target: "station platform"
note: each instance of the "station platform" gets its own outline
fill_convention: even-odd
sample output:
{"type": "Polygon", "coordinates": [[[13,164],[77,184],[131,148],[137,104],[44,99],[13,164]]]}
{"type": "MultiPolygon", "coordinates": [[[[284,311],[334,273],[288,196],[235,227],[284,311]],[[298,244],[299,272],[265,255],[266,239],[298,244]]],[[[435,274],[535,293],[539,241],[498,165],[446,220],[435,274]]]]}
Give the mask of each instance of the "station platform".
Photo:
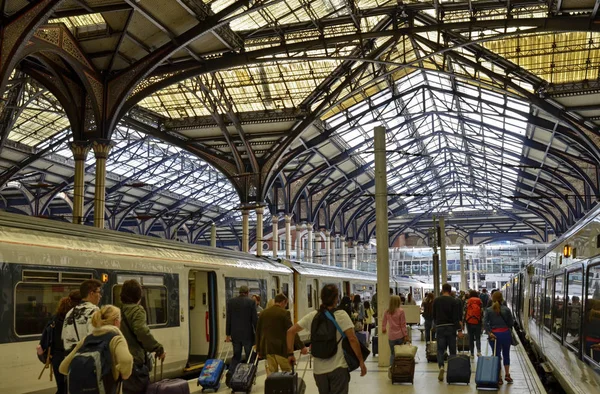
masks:
{"type": "MultiPolygon", "coordinates": [[[[428,363],[425,357],[425,343],[420,340],[420,336],[417,330],[413,330],[413,345],[418,346],[417,361],[415,372],[415,380],[414,385],[406,384],[392,384],[387,375],[387,368],[378,367],[378,356],[370,356],[366,362],[368,373],[362,378],[358,370],[351,373],[350,394],[359,394],[376,393],[380,394],[397,393],[436,393],[441,392],[453,394],[462,394],[479,392],[475,386],[475,371],[477,360],[477,355],[472,361],[472,377],[470,385],[450,385],[445,382],[438,382],[438,368],[437,363],[428,363]]],[[[510,385],[504,383],[500,388],[499,392],[507,392],[537,394],[545,394],[546,392],[522,346],[511,347],[511,373],[514,383],[510,385]]],[[[266,377],[264,362],[260,361],[256,383],[251,393],[264,393],[264,384],[266,377]]],[[[312,369],[308,368],[304,379],[307,386],[306,394],[318,394],[312,373],[312,369]]],[[[195,380],[190,380],[191,393],[202,393],[201,388],[197,386],[195,380]]],[[[305,367],[306,355],[300,360],[299,373],[301,377],[305,367]]],[[[232,391],[223,384],[218,393],[228,393],[232,391]]],[[[487,345],[487,336],[483,335],[482,340],[482,346],[487,345]]],[[[485,356],[485,347],[482,352],[485,356]]]]}

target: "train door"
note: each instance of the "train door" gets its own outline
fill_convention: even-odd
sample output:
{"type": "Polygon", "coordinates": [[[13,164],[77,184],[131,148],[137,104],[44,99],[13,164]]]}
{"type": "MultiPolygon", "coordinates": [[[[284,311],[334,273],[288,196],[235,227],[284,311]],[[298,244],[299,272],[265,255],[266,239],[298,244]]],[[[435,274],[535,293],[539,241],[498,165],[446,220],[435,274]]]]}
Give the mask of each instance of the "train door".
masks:
{"type": "Polygon", "coordinates": [[[217,325],[217,312],[216,277],[216,273],[212,271],[199,271],[191,270],[188,278],[189,302],[189,329],[190,341],[189,356],[186,371],[190,371],[201,368],[203,364],[207,359],[215,357],[218,342],[217,325]]]}
{"type": "Polygon", "coordinates": [[[314,279],[314,283],[312,289],[312,296],[313,300],[312,304],[314,310],[318,310],[320,306],[320,290],[319,281],[318,279],[314,279]]]}
{"type": "Polygon", "coordinates": [[[346,296],[350,296],[351,292],[351,288],[350,283],[349,281],[344,281],[343,284],[343,295],[346,296]]]}
{"type": "Polygon", "coordinates": [[[271,283],[271,298],[274,299],[277,294],[281,291],[280,280],[281,279],[277,276],[272,276],[271,283]]]}

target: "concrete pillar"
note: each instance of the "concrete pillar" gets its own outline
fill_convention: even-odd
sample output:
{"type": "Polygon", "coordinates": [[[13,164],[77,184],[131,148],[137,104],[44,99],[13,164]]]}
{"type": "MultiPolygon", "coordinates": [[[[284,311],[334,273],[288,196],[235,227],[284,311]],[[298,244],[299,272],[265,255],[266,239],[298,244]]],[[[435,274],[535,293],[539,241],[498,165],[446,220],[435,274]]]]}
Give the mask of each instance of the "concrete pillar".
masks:
{"type": "Polygon", "coordinates": [[[285,215],[285,232],[286,240],[285,238],[286,251],[285,255],[286,259],[290,259],[291,257],[291,216],[289,215],[285,215]]]}
{"type": "Polygon", "coordinates": [[[278,256],[279,239],[278,238],[278,224],[279,218],[277,215],[273,215],[272,218],[272,255],[275,260],[278,256]]]}
{"type": "Polygon", "coordinates": [[[325,257],[326,265],[330,266],[331,264],[331,233],[328,229],[325,232],[325,257]]]}
{"type": "MultiPolygon", "coordinates": [[[[384,127],[375,127],[374,132],[375,179],[376,232],[377,248],[377,284],[379,289],[377,302],[378,316],[379,322],[383,322],[383,314],[388,307],[390,297],[388,289],[389,289],[389,251],[388,216],[386,152],[386,131],[384,127]]],[[[379,330],[380,341],[379,354],[379,367],[389,367],[390,348],[385,346],[388,342],[388,335],[379,330]]]]}
{"type": "Polygon", "coordinates": [[[302,246],[302,233],[303,229],[302,225],[298,224],[295,226],[296,236],[296,260],[300,261],[302,260],[301,256],[302,246]]]}
{"type": "Polygon", "coordinates": [[[306,257],[306,261],[311,262],[313,262],[313,226],[311,223],[307,223],[307,246],[306,257]]]}
{"type": "Polygon", "coordinates": [[[353,270],[357,270],[358,269],[359,253],[358,243],[357,241],[353,241],[352,246],[354,257],[352,263],[352,268],[353,270]]]}
{"type": "Polygon", "coordinates": [[[211,247],[217,248],[216,247],[216,224],[214,223],[212,223],[211,228],[211,234],[210,241],[211,247]]]}
{"type": "Polygon", "coordinates": [[[340,250],[341,256],[341,264],[343,268],[348,268],[347,254],[346,249],[346,243],[344,235],[340,236],[340,240],[341,252],[340,250]]]}
{"type": "Polygon", "coordinates": [[[461,289],[459,290],[462,290],[466,292],[468,289],[467,281],[467,277],[465,272],[466,264],[464,253],[464,245],[462,242],[459,249],[460,261],[461,289]]]}
{"type": "Polygon", "coordinates": [[[337,266],[337,261],[339,260],[337,256],[337,252],[338,250],[336,247],[338,242],[339,236],[340,235],[337,235],[331,239],[331,265],[333,266],[337,266]]]}
{"type": "Polygon", "coordinates": [[[264,208],[262,207],[257,207],[256,210],[257,219],[256,230],[256,241],[257,249],[256,247],[257,255],[258,256],[262,256],[263,254],[263,220],[264,208]]]}
{"type": "Polygon", "coordinates": [[[93,142],[92,147],[95,155],[96,161],[95,197],[94,198],[94,226],[98,228],[104,228],[105,224],[105,197],[106,187],[105,183],[106,179],[106,163],[108,155],[113,145],[113,143],[107,140],[97,140],[93,142]]]}
{"type": "Polygon", "coordinates": [[[74,142],[69,145],[72,152],[75,163],[74,185],[73,198],[73,224],[83,224],[83,218],[85,191],[85,161],[90,149],[89,143],[85,142],[74,142]]]}
{"type": "Polygon", "coordinates": [[[244,252],[248,252],[249,250],[249,210],[247,209],[243,209],[242,212],[242,251],[244,252]]]}
{"type": "Polygon", "coordinates": [[[474,274],[473,261],[472,259],[469,265],[469,285],[471,289],[475,289],[474,282],[474,274]]]}
{"type": "Polygon", "coordinates": [[[440,217],[439,221],[440,231],[440,251],[441,273],[441,283],[443,284],[447,282],[447,262],[446,253],[445,230],[445,222],[444,217],[440,217]]]}
{"type": "Polygon", "coordinates": [[[474,289],[477,290],[478,290],[479,286],[479,279],[478,266],[479,265],[474,262],[473,264],[474,266],[474,289]]]}

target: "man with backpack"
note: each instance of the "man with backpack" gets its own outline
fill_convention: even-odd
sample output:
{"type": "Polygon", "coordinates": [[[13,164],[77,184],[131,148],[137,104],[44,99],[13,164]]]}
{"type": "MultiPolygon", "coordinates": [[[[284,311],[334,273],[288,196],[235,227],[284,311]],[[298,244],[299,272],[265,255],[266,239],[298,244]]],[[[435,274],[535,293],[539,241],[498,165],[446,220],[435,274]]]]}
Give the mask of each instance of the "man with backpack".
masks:
{"type": "Polygon", "coordinates": [[[340,330],[347,337],[351,347],[359,362],[362,376],[366,375],[367,371],[362,355],[360,345],[354,331],[354,325],[345,311],[336,309],[338,301],[338,289],[333,283],[323,287],[321,291],[321,305],[318,311],[314,311],[308,314],[288,330],[287,337],[288,360],[292,365],[296,362],[293,351],[295,335],[305,329],[311,331],[312,355],[315,359],[313,371],[319,394],[347,394],[349,390],[350,375],[342,346],[342,337],[340,330]]]}
{"type": "Polygon", "coordinates": [[[476,342],[477,350],[477,356],[481,357],[481,340],[482,330],[483,312],[484,310],[482,300],[477,295],[477,291],[471,290],[469,298],[467,300],[466,304],[464,320],[467,326],[468,331],[471,356],[472,360],[474,357],[474,342],[476,342]]]}
{"type": "Polygon", "coordinates": [[[70,310],[67,314],[63,323],[62,338],[65,351],[68,353],[78,344],[80,340],[88,336],[94,329],[91,318],[94,313],[99,310],[98,306],[102,297],[102,283],[95,279],[88,279],[81,283],[80,288],[81,303],[70,310]]]}
{"type": "Polygon", "coordinates": [[[433,319],[436,326],[437,348],[437,358],[439,369],[438,381],[444,381],[444,353],[448,347],[450,355],[455,355],[457,351],[457,330],[459,338],[463,339],[462,326],[462,314],[460,304],[451,294],[452,289],[450,284],[446,283],[442,285],[442,295],[434,300],[433,305],[433,319]]]}

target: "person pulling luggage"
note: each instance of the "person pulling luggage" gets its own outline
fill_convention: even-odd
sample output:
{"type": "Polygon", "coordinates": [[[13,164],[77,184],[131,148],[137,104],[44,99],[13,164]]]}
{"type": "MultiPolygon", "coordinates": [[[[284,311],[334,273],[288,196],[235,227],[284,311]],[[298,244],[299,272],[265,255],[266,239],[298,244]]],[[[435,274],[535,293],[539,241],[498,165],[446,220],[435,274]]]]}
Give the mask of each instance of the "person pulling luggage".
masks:
{"type": "Polygon", "coordinates": [[[390,349],[390,369],[393,364],[395,355],[394,350],[395,345],[401,345],[410,341],[410,340],[406,323],[405,311],[400,307],[401,301],[400,296],[394,295],[390,297],[389,308],[385,311],[381,329],[384,335],[388,331],[387,327],[389,323],[389,332],[388,336],[390,349]]]}
{"type": "MultiPolygon", "coordinates": [[[[505,379],[508,384],[512,384],[513,380],[510,375],[510,350],[512,339],[511,332],[513,324],[513,320],[512,313],[508,307],[504,305],[503,294],[499,291],[495,291],[492,296],[492,306],[485,311],[484,322],[486,329],[489,334],[489,342],[492,349],[496,346],[496,356],[500,357],[503,362],[505,373],[505,379]]],[[[503,384],[500,372],[498,380],[499,385],[503,384]]]]}
{"type": "Polygon", "coordinates": [[[442,295],[434,300],[433,305],[433,318],[436,326],[437,348],[438,352],[437,359],[439,368],[438,381],[444,381],[444,354],[447,348],[450,355],[456,355],[457,349],[457,330],[459,339],[463,339],[461,316],[461,306],[457,300],[451,296],[451,284],[445,283],[442,287],[442,295]]]}
{"type": "Polygon", "coordinates": [[[248,297],[249,291],[248,286],[242,285],[239,290],[239,296],[232,298],[227,302],[226,315],[226,342],[232,342],[233,346],[233,355],[230,367],[226,376],[227,378],[226,383],[228,383],[230,378],[236,367],[242,361],[242,347],[246,355],[249,359],[255,340],[255,334],[258,317],[256,306],[256,302],[248,297]]]}

